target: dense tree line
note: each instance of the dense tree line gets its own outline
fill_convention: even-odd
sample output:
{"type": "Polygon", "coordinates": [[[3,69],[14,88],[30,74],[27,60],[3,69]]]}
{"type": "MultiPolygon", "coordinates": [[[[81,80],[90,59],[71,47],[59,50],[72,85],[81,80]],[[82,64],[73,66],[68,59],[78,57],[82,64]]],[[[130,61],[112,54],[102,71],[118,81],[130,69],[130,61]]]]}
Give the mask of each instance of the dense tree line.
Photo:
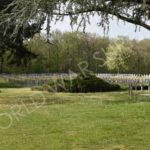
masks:
{"type": "Polygon", "coordinates": [[[115,39],[110,39],[106,37],[101,37],[97,35],[88,33],[76,32],[68,32],[62,33],[59,31],[54,31],[51,36],[50,42],[47,42],[46,35],[40,35],[38,34],[31,39],[25,42],[25,46],[28,51],[36,56],[26,61],[26,65],[22,64],[19,66],[8,62],[13,61],[14,57],[10,57],[10,52],[6,50],[3,56],[3,62],[0,63],[0,68],[1,72],[10,73],[61,73],[65,73],[69,71],[69,70],[75,72],[80,72],[81,68],[85,68],[96,73],[116,72],[125,73],[150,73],[150,58],[149,60],[150,54],[149,52],[150,48],[150,39],[145,39],[140,41],[138,40],[131,40],[127,37],[119,37],[115,39]]]}

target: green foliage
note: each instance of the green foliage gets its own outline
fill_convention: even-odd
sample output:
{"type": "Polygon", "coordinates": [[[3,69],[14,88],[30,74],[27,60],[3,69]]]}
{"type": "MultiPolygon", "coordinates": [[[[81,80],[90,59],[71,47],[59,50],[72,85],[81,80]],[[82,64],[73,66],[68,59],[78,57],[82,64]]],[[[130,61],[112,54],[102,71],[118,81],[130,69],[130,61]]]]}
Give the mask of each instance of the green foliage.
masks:
{"type": "MultiPolygon", "coordinates": [[[[131,40],[127,37],[119,37],[116,39],[111,39],[99,36],[94,34],[77,32],[67,32],[63,33],[57,30],[58,31],[53,32],[51,36],[51,43],[47,43],[46,40],[45,35],[40,35],[42,36],[37,35],[29,41],[25,41],[26,47],[29,51],[37,57],[28,58],[27,56],[25,59],[18,59],[19,66],[13,65],[9,62],[16,62],[15,54],[14,56],[9,49],[3,53],[3,51],[0,51],[0,72],[9,73],[66,73],[70,71],[70,70],[77,73],[81,72],[82,69],[85,68],[95,73],[105,73],[110,72],[131,73],[150,73],[150,58],[149,60],[150,55],[149,51],[150,47],[150,40],[148,39],[140,40],[142,41],[131,40]],[[28,65],[23,65],[25,61],[28,65]],[[106,59],[109,58],[109,61],[106,59]]],[[[18,54],[23,54],[22,52],[18,54]]],[[[23,57],[26,55],[22,55],[23,57]]]]}
{"type": "MultiPolygon", "coordinates": [[[[4,58],[5,52],[9,50],[10,54],[7,59],[9,59],[9,63],[14,65],[23,67],[22,72],[29,72],[31,63],[31,59],[35,58],[37,56],[29,50],[25,45],[25,42],[32,38],[36,33],[40,33],[42,25],[47,22],[47,29],[46,41],[50,42],[52,38],[49,36],[51,35],[50,30],[51,24],[55,17],[56,22],[64,19],[64,16],[69,16],[71,26],[77,25],[79,30],[81,26],[84,32],[87,24],[90,24],[90,15],[97,15],[101,18],[99,24],[103,29],[105,33],[109,28],[109,20],[111,15],[115,16],[119,19],[129,22],[133,24],[138,25],[150,30],[149,21],[150,11],[149,10],[150,5],[149,1],[136,1],[124,0],[116,1],[112,0],[108,1],[92,0],[86,1],[88,0],[62,0],[54,0],[56,1],[48,0],[34,0],[1,0],[0,5],[0,64],[0,72],[3,72],[4,58]]],[[[86,37],[81,40],[75,38],[71,38],[67,41],[70,43],[67,48],[65,44],[58,44],[59,42],[57,40],[57,47],[53,46],[48,46],[48,56],[46,53],[47,58],[46,67],[45,72],[58,72],[67,71],[71,64],[75,71],[79,71],[75,66],[76,62],[83,61],[73,57],[71,60],[72,53],[77,54],[73,51],[78,50],[78,55],[81,55],[80,51],[78,42],[83,45],[82,49],[86,42],[87,57],[86,55],[89,64],[89,68],[92,68],[93,64],[96,66],[93,70],[97,72],[100,70],[96,61],[92,61],[91,57],[93,53],[96,49],[95,42],[89,42],[86,37]],[[62,56],[59,56],[58,51],[60,47],[64,49],[65,45],[65,57],[60,54],[62,56]],[[60,60],[64,58],[64,62],[57,61],[57,63],[55,63],[54,59],[60,60]],[[65,65],[58,69],[59,63],[64,64],[65,61],[65,65]],[[54,52],[55,56],[52,60],[50,56],[54,52]],[[55,51],[50,51],[49,47],[54,50],[55,51]],[[71,48],[72,51],[68,52],[71,48]],[[75,47],[78,45],[79,47],[75,47]]]]}
{"type": "Polygon", "coordinates": [[[0,88],[18,88],[21,87],[16,85],[16,84],[3,80],[0,79],[0,88]]]}
{"type": "Polygon", "coordinates": [[[96,92],[104,92],[113,91],[117,91],[121,89],[119,85],[111,84],[101,79],[96,77],[95,75],[89,74],[82,75],[84,74],[82,74],[77,77],[77,78],[69,80],[60,80],[60,79],[55,81],[48,84],[44,84],[42,87],[38,86],[39,87],[34,87],[31,89],[35,90],[39,90],[46,91],[44,90],[51,92],[66,92],[79,93],[96,92]]]}
{"type": "Polygon", "coordinates": [[[18,88],[21,87],[14,84],[7,82],[5,83],[0,83],[0,88],[18,88]]]}
{"type": "Polygon", "coordinates": [[[120,89],[119,85],[114,85],[107,82],[101,79],[96,77],[95,75],[88,74],[84,75],[83,74],[79,75],[76,79],[74,79],[71,81],[72,83],[70,90],[72,92],[84,92],[82,93],[91,92],[102,92],[115,91],[120,90],[120,89]]]}
{"type": "Polygon", "coordinates": [[[130,70],[130,68],[132,65],[133,64],[132,61],[134,57],[134,53],[130,46],[128,44],[128,46],[126,45],[125,47],[124,43],[120,42],[115,42],[117,43],[113,43],[109,45],[108,50],[106,54],[106,64],[109,70],[114,70],[119,72],[117,73],[122,72],[124,72],[130,70]]]}
{"type": "MultiPolygon", "coordinates": [[[[12,0],[12,1],[8,1],[8,3],[4,2],[1,3],[0,8],[3,10],[0,14],[0,24],[7,23],[6,30],[12,20],[14,20],[14,24],[17,24],[14,29],[15,34],[18,30],[19,32],[19,27],[23,25],[25,27],[28,22],[32,20],[33,21],[39,20],[44,17],[44,18],[47,22],[47,36],[49,37],[51,21],[55,19],[56,22],[64,19],[64,16],[69,16],[70,18],[70,22],[71,26],[76,25],[80,28],[82,27],[84,32],[86,28],[86,24],[90,24],[90,16],[95,14],[99,16],[101,18],[99,22],[99,26],[101,26],[104,30],[108,29],[109,25],[110,16],[115,16],[119,19],[129,22],[133,24],[141,26],[149,30],[150,30],[150,27],[148,23],[150,14],[149,8],[150,6],[150,2],[147,0],[131,0],[123,0],[117,1],[111,0],[107,1],[93,0],[82,0],[84,1],[78,0],[54,0],[56,1],[49,0],[45,0],[43,1],[39,0],[33,1],[29,0],[23,1],[25,0],[12,0]],[[10,6],[9,4],[11,2],[10,6]]],[[[41,24],[41,21],[38,21],[39,24],[41,24]]]]}
{"type": "MultiPolygon", "coordinates": [[[[17,25],[17,22],[20,20],[16,21],[18,19],[12,19],[8,17],[7,18],[9,21],[8,27],[7,25],[7,21],[1,24],[0,25],[0,63],[3,64],[6,59],[9,65],[25,67],[30,63],[31,59],[35,58],[36,56],[35,54],[30,51],[29,50],[25,45],[25,41],[32,38],[35,34],[40,32],[41,28],[41,25],[39,25],[38,21],[35,21],[31,23],[27,22],[26,23],[17,25]],[[16,33],[14,33],[14,31],[17,26],[18,28],[16,33]],[[10,54],[6,56],[6,54],[10,54]]],[[[12,8],[13,8],[10,3],[14,0],[8,0],[4,2],[0,2],[0,16],[1,14],[5,16],[7,16],[7,14],[11,13],[12,8]],[[3,8],[4,9],[7,8],[9,9],[5,12],[3,12],[3,8]]],[[[1,72],[3,72],[3,68],[1,66],[0,71],[1,72]]],[[[2,17],[0,20],[2,19],[3,21],[2,17]]]]}
{"type": "Polygon", "coordinates": [[[36,36],[29,42],[27,47],[34,53],[38,55],[38,58],[36,59],[36,63],[34,63],[34,68],[33,65],[33,61],[32,64],[32,68],[33,72],[36,72],[35,67],[39,65],[39,63],[43,66],[44,70],[44,72],[55,72],[53,73],[60,72],[69,72],[67,71],[71,70],[74,72],[79,72],[81,71],[79,65],[79,64],[83,62],[87,62],[88,64],[87,70],[88,69],[94,72],[101,72],[106,71],[106,67],[104,66],[100,66],[99,68],[99,65],[103,64],[103,60],[102,62],[101,59],[105,60],[105,51],[109,44],[109,40],[108,38],[100,37],[96,35],[92,34],[87,34],[79,32],[72,32],[74,33],[69,32],[61,33],[60,31],[56,31],[54,32],[53,32],[51,37],[52,39],[51,43],[45,43],[46,40],[43,35],[43,37],[36,36]]]}

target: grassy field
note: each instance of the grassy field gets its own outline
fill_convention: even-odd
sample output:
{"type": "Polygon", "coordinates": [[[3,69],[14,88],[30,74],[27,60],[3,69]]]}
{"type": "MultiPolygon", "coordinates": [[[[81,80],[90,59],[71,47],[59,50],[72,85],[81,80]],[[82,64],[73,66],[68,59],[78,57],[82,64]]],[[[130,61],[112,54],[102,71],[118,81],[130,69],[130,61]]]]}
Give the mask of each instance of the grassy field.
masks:
{"type": "Polygon", "coordinates": [[[149,150],[150,146],[150,97],[137,96],[129,97],[127,92],[101,93],[87,94],[49,93],[34,92],[29,89],[0,89],[1,93],[0,94],[0,150],[149,150]]]}

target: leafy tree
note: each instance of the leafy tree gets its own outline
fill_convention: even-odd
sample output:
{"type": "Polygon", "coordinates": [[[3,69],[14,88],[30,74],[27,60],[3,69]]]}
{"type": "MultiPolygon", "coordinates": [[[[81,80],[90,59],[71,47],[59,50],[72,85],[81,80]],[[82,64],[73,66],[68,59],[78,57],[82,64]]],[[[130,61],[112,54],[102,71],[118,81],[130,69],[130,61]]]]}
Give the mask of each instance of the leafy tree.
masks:
{"type": "MultiPolygon", "coordinates": [[[[25,23],[27,24],[20,25],[18,26],[16,22],[18,20],[14,19],[16,18],[12,19],[8,17],[7,20],[11,21],[7,27],[7,22],[5,22],[2,24],[0,24],[0,49],[1,59],[1,63],[2,65],[4,60],[3,57],[8,50],[10,52],[8,56],[9,57],[4,59],[8,59],[10,64],[15,64],[13,65],[19,66],[21,65],[25,67],[26,66],[27,66],[29,62],[32,58],[36,57],[36,55],[30,52],[26,47],[24,43],[25,41],[26,40],[33,37],[36,33],[40,32],[41,29],[38,23],[36,22],[31,23],[27,22],[25,23]],[[18,28],[17,32],[13,32],[16,27],[17,25],[18,27],[18,28]]],[[[9,0],[7,1],[1,1],[0,6],[0,11],[2,11],[9,6],[9,5],[12,1],[13,0],[9,0]]],[[[12,12],[10,7],[6,12],[1,12],[4,16],[12,12]]]]}
{"type": "Polygon", "coordinates": [[[126,46],[122,43],[118,42],[115,43],[111,44],[110,44],[108,48],[108,50],[106,54],[106,64],[109,70],[119,71],[118,72],[118,73],[128,71],[130,68],[131,67],[134,54],[132,49],[131,48],[126,46]]]}
{"type": "MultiPolygon", "coordinates": [[[[9,50],[11,57],[13,56],[11,63],[18,65],[22,64],[22,65],[26,66],[30,59],[36,56],[27,49],[24,45],[24,41],[33,37],[34,34],[40,32],[41,28],[46,20],[47,26],[47,42],[50,42],[51,38],[51,33],[50,35],[51,27],[51,23],[54,19],[56,21],[63,20],[65,16],[70,16],[70,21],[71,26],[78,25],[78,28],[82,27],[84,32],[87,24],[90,23],[90,16],[95,14],[99,15],[100,19],[99,24],[104,30],[104,31],[109,30],[109,21],[112,16],[116,16],[117,18],[130,23],[141,26],[150,31],[149,18],[150,20],[150,1],[148,0],[104,0],[44,0],[0,0],[0,43],[1,64],[3,64],[3,59],[2,57],[6,50],[9,50]]],[[[92,58],[88,57],[89,61],[92,58]]],[[[89,50],[89,45],[87,49],[89,50]]]]}
{"type": "Polygon", "coordinates": [[[135,73],[150,73],[150,58],[149,60],[150,54],[149,52],[150,48],[150,40],[148,39],[144,39],[140,41],[134,40],[132,41],[133,47],[134,53],[135,51],[135,56],[134,63],[135,63],[134,67],[133,71],[134,69],[135,73]]]}
{"type": "MultiPolygon", "coordinates": [[[[103,50],[107,48],[109,44],[109,40],[106,38],[102,38],[98,36],[91,34],[79,32],[69,32],[61,33],[60,31],[56,31],[52,33],[51,38],[51,44],[46,42],[46,38],[44,37],[36,36],[28,42],[28,47],[30,51],[38,55],[38,59],[35,59],[34,62],[39,60],[40,58],[40,63],[45,67],[45,71],[43,72],[68,72],[69,69],[75,72],[79,72],[80,70],[79,66],[77,66],[85,60],[88,64],[88,69],[92,71],[99,72],[99,71],[103,72],[103,68],[99,68],[98,66],[100,62],[98,57],[102,58],[105,57],[104,54],[103,50]],[[95,56],[94,58],[95,54],[96,52],[96,58],[95,56]]],[[[35,63],[36,66],[39,63],[35,63]]]]}
{"type": "MultiPolygon", "coordinates": [[[[78,65],[85,61],[88,65],[88,69],[96,73],[107,73],[108,71],[107,66],[103,66],[107,57],[108,50],[107,49],[112,46],[116,48],[113,49],[113,54],[118,52],[115,45],[119,44],[123,45],[123,48],[126,54],[126,48],[130,48],[133,54],[131,54],[132,60],[125,55],[124,58],[128,58],[125,64],[126,64],[127,68],[123,69],[122,70],[122,66],[118,68],[120,72],[129,73],[149,73],[150,67],[150,61],[149,59],[150,55],[149,51],[150,47],[150,40],[146,39],[140,41],[136,40],[131,40],[127,37],[119,37],[116,39],[110,39],[98,36],[98,35],[79,32],[71,32],[61,33],[59,30],[52,32],[51,38],[48,44],[46,35],[38,34],[29,40],[24,43],[28,51],[36,55],[36,57],[31,57],[31,61],[27,61],[27,66],[25,67],[23,63],[18,66],[14,65],[10,65],[10,62],[15,59],[10,49],[6,49],[4,54],[0,56],[2,61],[1,62],[0,67],[3,72],[10,73],[20,73],[24,72],[31,73],[40,73],[49,72],[53,73],[60,72],[60,73],[64,72],[68,72],[69,69],[75,72],[79,72],[80,70],[78,65]]],[[[24,61],[21,58],[20,61],[24,61]]],[[[115,71],[119,71],[116,68],[115,71]]]]}
{"type": "Polygon", "coordinates": [[[24,25],[30,21],[39,19],[39,23],[40,23],[40,19],[44,16],[47,21],[47,32],[49,37],[50,29],[50,25],[51,21],[55,18],[56,21],[61,20],[63,20],[64,16],[69,16],[71,20],[71,25],[78,24],[79,28],[81,25],[85,30],[86,24],[90,22],[90,15],[94,15],[96,14],[100,16],[100,21],[99,25],[104,28],[104,31],[109,25],[109,20],[112,16],[116,16],[117,18],[127,22],[129,22],[133,24],[138,25],[147,29],[150,30],[149,20],[150,18],[150,1],[148,0],[113,0],[54,0],[56,1],[50,0],[12,0],[10,4],[10,2],[4,7],[2,6],[6,3],[2,2],[1,4],[3,9],[1,13],[0,14],[0,23],[5,23],[10,24],[10,23],[13,19],[17,25],[14,30],[17,31],[20,26],[24,25]]]}

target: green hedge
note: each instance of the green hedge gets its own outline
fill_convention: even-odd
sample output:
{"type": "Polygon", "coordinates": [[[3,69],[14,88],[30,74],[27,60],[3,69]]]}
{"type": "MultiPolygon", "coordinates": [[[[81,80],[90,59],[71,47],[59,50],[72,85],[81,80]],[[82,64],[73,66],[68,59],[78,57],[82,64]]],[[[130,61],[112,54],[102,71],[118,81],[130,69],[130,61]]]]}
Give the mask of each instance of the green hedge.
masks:
{"type": "Polygon", "coordinates": [[[83,75],[82,74],[77,77],[77,78],[70,80],[57,80],[48,84],[44,84],[43,86],[33,87],[32,90],[36,90],[54,92],[66,92],[79,93],[96,92],[102,92],[117,91],[121,89],[119,85],[113,84],[111,84],[99,78],[98,78],[94,75],[89,74],[83,75]]]}
{"type": "Polygon", "coordinates": [[[0,83],[0,88],[19,88],[21,87],[8,82],[5,83],[0,83]]]}

